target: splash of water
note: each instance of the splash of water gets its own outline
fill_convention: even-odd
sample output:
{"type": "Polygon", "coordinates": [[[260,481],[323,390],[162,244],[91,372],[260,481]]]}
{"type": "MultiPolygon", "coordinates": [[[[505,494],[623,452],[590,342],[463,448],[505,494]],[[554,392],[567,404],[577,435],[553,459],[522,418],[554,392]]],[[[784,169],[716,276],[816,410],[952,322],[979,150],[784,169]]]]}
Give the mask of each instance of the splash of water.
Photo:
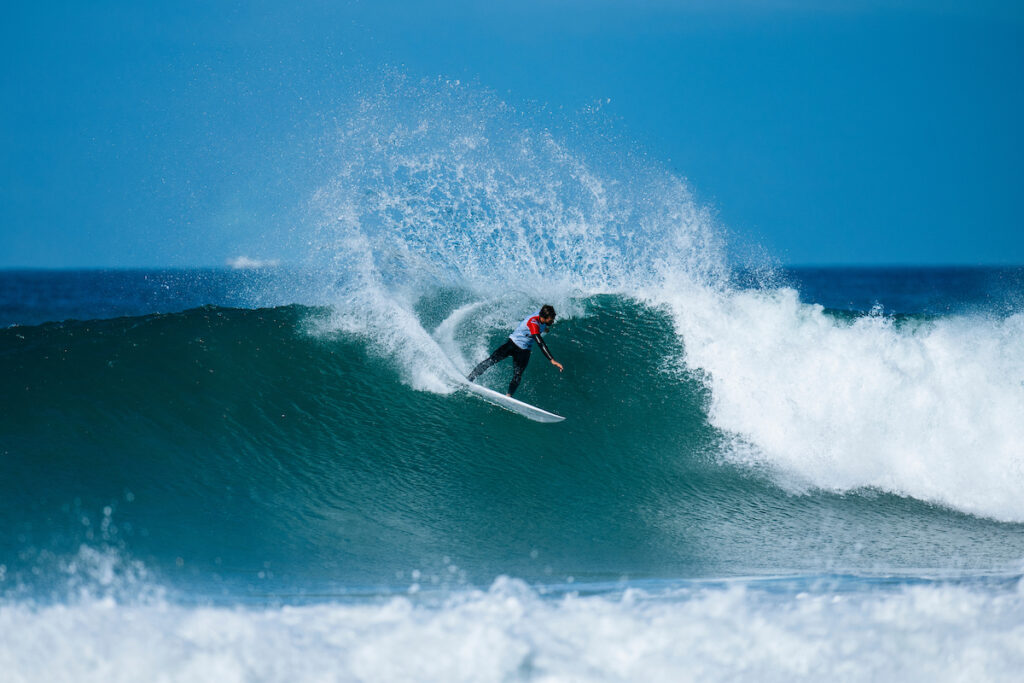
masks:
{"type": "Polygon", "coordinates": [[[572,314],[574,298],[600,293],[635,293],[642,287],[656,287],[667,270],[703,283],[722,281],[725,273],[724,245],[707,210],[697,206],[686,183],[651,163],[620,151],[618,157],[607,149],[581,151],[542,127],[528,125],[527,116],[490,95],[462,85],[445,82],[409,84],[398,78],[386,83],[378,95],[363,101],[336,134],[338,164],[334,177],[316,192],[312,203],[318,218],[312,227],[310,269],[322,273],[320,299],[335,306],[336,314],[327,327],[365,334],[381,352],[396,359],[416,387],[443,391],[447,355],[421,323],[414,306],[426,294],[444,288],[464,291],[486,326],[505,326],[542,300],[572,314]],[[417,372],[428,358],[430,371],[417,372]]]}

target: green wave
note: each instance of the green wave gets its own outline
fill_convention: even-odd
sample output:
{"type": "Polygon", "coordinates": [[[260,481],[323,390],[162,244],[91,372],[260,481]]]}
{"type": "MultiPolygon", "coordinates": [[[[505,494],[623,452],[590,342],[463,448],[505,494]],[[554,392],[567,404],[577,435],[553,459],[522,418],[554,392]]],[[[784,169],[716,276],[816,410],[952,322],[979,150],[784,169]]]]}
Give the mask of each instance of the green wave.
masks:
{"type": "MultiPolygon", "coordinates": [[[[177,581],[240,581],[250,587],[272,579],[401,585],[415,568],[445,581],[482,581],[501,573],[531,578],[728,575],[803,569],[940,566],[952,547],[971,550],[965,563],[989,566],[1022,555],[996,524],[886,495],[787,494],[768,473],[738,469],[723,456],[735,444],[706,421],[709,396],[699,378],[679,369],[683,348],[667,315],[624,298],[596,297],[584,302],[587,315],[560,322],[548,341],[567,370],[562,375],[534,359],[517,397],[569,417],[557,426],[533,423],[460,392],[440,394],[414,390],[402,382],[400,370],[355,336],[310,334],[311,325],[330,311],[297,306],[258,310],[203,308],[175,314],[11,328],[0,332],[3,409],[0,413],[0,548],[11,576],[27,582],[46,557],[72,556],[82,543],[112,546],[177,581]]],[[[493,369],[487,381],[499,385],[511,370],[507,365],[493,369]]],[[[490,343],[499,343],[507,331],[494,329],[490,343]]]]}

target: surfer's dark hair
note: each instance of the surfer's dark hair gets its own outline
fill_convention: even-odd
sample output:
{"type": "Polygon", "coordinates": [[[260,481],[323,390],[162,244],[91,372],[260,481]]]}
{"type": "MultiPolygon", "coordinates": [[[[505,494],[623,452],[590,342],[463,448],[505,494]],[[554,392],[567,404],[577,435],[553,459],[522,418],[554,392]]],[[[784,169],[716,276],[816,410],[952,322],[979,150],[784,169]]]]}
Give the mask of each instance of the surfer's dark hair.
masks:
{"type": "Polygon", "coordinates": [[[540,317],[546,319],[553,319],[556,315],[555,309],[550,305],[545,304],[541,308],[539,314],[540,317]]]}

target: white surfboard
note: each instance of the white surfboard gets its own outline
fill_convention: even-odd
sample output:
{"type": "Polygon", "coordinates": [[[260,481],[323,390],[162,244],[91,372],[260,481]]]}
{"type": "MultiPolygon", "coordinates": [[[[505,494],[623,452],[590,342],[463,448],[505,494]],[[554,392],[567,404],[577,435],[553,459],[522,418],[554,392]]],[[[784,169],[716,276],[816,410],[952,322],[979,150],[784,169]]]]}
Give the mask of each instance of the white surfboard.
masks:
{"type": "Polygon", "coordinates": [[[488,402],[505,409],[516,413],[534,421],[545,423],[552,423],[564,421],[563,417],[536,407],[477,384],[465,381],[464,386],[471,392],[476,394],[488,402]]]}

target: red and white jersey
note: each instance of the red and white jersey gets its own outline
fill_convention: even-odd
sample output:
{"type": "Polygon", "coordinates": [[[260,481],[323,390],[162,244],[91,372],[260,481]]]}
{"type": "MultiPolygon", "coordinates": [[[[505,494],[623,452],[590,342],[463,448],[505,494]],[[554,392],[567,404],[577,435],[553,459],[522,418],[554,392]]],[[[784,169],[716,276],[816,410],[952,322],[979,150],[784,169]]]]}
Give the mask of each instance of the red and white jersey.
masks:
{"type": "Polygon", "coordinates": [[[521,321],[509,337],[517,347],[524,349],[532,349],[533,341],[532,335],[544,333],[547,329],[547,325],[541,322],[540,317],[540,310],[538,309],[536,313],[528,317],[521,321]]]}

